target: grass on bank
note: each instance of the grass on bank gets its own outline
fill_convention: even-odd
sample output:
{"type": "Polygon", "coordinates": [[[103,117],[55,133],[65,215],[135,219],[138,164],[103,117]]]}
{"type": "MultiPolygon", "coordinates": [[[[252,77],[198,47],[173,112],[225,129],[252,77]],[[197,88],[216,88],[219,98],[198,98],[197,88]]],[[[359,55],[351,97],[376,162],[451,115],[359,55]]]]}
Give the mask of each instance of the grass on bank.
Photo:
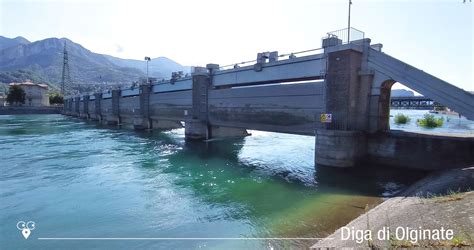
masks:
{"type": "Polygon", "coordinates": [[[426,114],[425,113],[424,118],[420,119],[417,120],[417,124],[420,126],[429,128],[433,128],[440,127],[442,126],[444,122],[444,118],[441,117],[437,118],[434,115],[430,114],[426,114]]]}
{"type": "Polygon", "coordinates": [[[429,197],[427,197],[437,202],[445,202],[461,200],[467,195],[471,193],[472,192],[470,188],[469,189],[465,191],[461,191],[460,189],[456,190],[447,190],[449,191],[445,194],[441,195],[429,195],[429,197]]]}
{"type": "MultiPolygon", "coordinates": [[[[454,236],[452,240],[438,241],[433,241],[413,243],[407,240],[396,240],[392,235],[389,240],[390,242],[390,247],[394,249],[420,248],[460,248],[473,246],[472,245],[471,241],[463,237],[456,235],[458,236],[454,236]]],[[[380,249],[383,247],[376,247],[372,249],[380,249]]]]}

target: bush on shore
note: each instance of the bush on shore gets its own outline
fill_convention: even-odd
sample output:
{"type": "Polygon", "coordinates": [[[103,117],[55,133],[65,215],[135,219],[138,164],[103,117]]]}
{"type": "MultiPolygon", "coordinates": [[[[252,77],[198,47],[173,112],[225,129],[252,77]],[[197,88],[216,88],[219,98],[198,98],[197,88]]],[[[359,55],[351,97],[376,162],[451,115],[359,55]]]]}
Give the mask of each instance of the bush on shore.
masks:
{"type": "Polygon", "coordinates": [[[443,125],[444,121],[444,120],[442,117],[438,118],[431,114],[426,114],[425,113],[424,118],[420,119],[417,120],[418,125],[425,127],[432,128],[440,127],[443,125]]]}
{"type": "Polygon", "coordinates": [[[408,116],[401,113],[398,113],[394,118],[394,122],[397,124],[407,124],[410,120],[410,118],[408,116]]]}

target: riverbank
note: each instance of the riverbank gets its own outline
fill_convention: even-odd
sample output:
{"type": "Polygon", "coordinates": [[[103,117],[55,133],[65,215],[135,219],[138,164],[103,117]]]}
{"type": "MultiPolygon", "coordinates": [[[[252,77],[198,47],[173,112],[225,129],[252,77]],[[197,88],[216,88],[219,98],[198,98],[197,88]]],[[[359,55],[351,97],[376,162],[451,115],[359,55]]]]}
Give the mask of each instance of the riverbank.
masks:
{"type": "Polygon", "coordinates": [[[34,114],[60,114],[62,110],[62,107],[54,106],[41,107],[21,106],[1,106],[0,109],[0,115],[13,115],[34,114]]]}
{"type": "Polygon", "coordinates": [[[374,208],[363,214],[325,239],[311,247],[316,249],[335,248],[369,248],[374,247],[378,248],[435,247],[472,247],[474,243],[474,189],[474,167],[458,169],[436,172],[417,182],[399,195],[385,201],[374,208]],[[452,239],[441,239],[435,236],[443,236],[441,230],[452,230],[453,235],[452,239]]]}

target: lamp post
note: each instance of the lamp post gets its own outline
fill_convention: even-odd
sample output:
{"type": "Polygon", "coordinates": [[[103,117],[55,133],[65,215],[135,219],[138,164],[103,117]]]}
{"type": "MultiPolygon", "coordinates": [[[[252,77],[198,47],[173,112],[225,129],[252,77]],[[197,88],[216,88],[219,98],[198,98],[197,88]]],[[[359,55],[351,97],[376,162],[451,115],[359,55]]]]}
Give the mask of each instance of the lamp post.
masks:
{"type": "Polygon", "coordinates": [[[351,42],[350,41],[350,27],[351,29],[350,25],[351,11],[352,0],[349,0],[349,4],[348,19],[348,32],[347,43],[351,42]]]}
{"type": "Polygon", "coordinates": [[[144,60],[146,60],[147,66],[146,74],[146,78],[147,84],[150,84],[149,79],[149,61],[151,61],[151,58],[149,57],[145,57],[144,60]]]}

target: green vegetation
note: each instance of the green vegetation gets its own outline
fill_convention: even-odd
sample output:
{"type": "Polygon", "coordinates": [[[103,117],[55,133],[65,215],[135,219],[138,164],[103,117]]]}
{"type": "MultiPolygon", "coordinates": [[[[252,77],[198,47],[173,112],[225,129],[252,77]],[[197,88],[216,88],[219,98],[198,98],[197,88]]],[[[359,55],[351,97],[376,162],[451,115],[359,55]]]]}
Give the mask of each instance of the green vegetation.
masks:
{"type": "Polygon", "coordinates": [[[50,104],[63,104],[64,102],[63,96],[62,96],[58,93],[53,93],[49,96],[49,100],[50,104]]]}
{"type": "Polygon", "coordinates": [[[394,122],[397,124],[407,124],[410,120],[410,118],[408,116],[401,113],[398,113],[394,118],[394,122]]]}
{"type": "Polygon", "coordinates": [[[448,245],[449,246],[460,247],[471,246],[471,243],[467,240],[460,236],[455,236],[448,245]]]}
{"type": "Polygon", "coordinates": [[[7,102],[10,104],[16,104],[20,103],[24,104],[25,102],[25,93],[23,89],[19,86],[15,85],[11,85],[7,97],[7,102]]]}
{"type": "Polygon", "coordinates": [[[467,195],[471,193],[472,192],[470,188],[468,190],[462,191],[460,189],[456,190],[448,190],[447,193],[443,194],[433,195],[435,194],[429,194],[427,198],[434,200],[434,201],[439,203],[441,202],[445,202],[461,200],[467,195]]]}
{"type": "Polygon", "coordinates": [[[28,80],[35,83],[41,83],[48,84],[48,86],[50,82],[46,80],[45,79],[34,72],[29,70],[19,69],[21,70],[0,72],[0,82],[5,83],[10,83],[15,82],[19,83],[24,82],[28,80]]]}
{"type": "Polygon", "coordinates": [[[440,117],[441,118],[435,118],[435,116],[431,114],[426,114],[425,113],[424,118],[420,119],[417,120],[418,125],[429,128],[433,128],[440,127],[442,126],[444,122],[444,118],[440,117]]]}

